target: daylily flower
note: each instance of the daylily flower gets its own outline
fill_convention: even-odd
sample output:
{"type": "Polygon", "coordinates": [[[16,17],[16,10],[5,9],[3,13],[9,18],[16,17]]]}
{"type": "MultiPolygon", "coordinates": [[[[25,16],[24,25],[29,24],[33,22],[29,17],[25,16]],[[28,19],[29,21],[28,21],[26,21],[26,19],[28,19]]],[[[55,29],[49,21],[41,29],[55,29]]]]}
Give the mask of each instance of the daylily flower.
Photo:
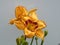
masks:
{"type": "Polygon", "coordinates": [[[44,33],[42,29],[46,27],[46,25],[44,21],[38,19],[37,17],[36,10],[38,9],[33,9],[28,12],[25,7],[21,6],[18,6],[17,8],[16,6],[15,13],[16,18],[12,19],[10,22],[10,24],[15,24],[18,29],[23,30],[26,37],[29,38],[33,38],[31,37],[36,36],[42,39],[42,41],[44,37],[44,33]]]}

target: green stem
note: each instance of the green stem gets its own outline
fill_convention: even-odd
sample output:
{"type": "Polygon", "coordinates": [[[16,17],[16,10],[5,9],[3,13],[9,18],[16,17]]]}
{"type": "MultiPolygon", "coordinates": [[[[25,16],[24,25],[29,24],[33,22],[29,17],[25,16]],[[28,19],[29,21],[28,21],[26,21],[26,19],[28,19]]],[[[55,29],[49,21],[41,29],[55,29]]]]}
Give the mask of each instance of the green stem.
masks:
{"type": "Polygon", "coordinates": [[[32,45],[34,39],[34,35],[31,41],[30,45],[32,45]]]}
{"type": "Polygon", "coordinates": [[[35,37],[36,43],[36,45],[38,45],[38,39],[39,38],[35,37]]]}
{"type": "Polygon", "coordinates": [[[36,41],[36,45],[38,45],[37,39],[36,41]]]}
{"type": "Polygon", "coordinates": [[[41,45],[43,45],[44,41],[43,39],[41,42],[41,45]]]}

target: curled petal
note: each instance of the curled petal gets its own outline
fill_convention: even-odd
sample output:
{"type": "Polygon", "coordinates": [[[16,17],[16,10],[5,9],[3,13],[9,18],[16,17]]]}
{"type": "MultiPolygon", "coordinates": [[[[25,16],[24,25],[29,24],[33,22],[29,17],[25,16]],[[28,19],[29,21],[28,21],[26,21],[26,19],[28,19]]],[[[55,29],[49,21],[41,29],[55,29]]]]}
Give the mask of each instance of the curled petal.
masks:
{"type": "Polygon", "coordinates": [[[40,20],[37,21],[38,25],[38,28],[36,29],[42,29],[46,27],[46,25],[44,21],[40,20]]]}
{"type": "Polygon", "coordinates": [[[43,40],[44,38],[44,32],[41,30],[37,30],[35,35],[43,40]]]}
{"type": "Polygon", "coordinates": [[[18,6],[17,8],[16,6],[15,13],[16,18],[22,18],[20,17],[25,16],[29,13],[28,12],[25,7],[21,6],[18,6]]]}
{"type": "Polygon", "coordinates": [[[35,34],[36,33],[29,30],[26,28],[25,28],[24,32],[26,37],[28,38],[32,38],[35,34]]]}
{"type": "Polygon", "coordinates": [[[13,25],[11,24],[14,24],[14,21],[18,19],[15,18],[13,19],[11,19],[9,23],[9,24],[13,25]]]}
{"type": "Polygon", "coordinates": [[[34,12],[38,9],[35,8],[33,9],[32,9],[28,12],[30,13],[34,12]]]}
{"type": "Polygon", "coordinates": [[[24,30],[25,26],[21,21],[15,21],[14,23],[18,29],[23,30],[24,30]]]}
{"type": "Polygon", "coordinates": [[[38,20],[36,12],[37,9],[33,9],[29,12],[29,16],[35,20],[38,20]]]}

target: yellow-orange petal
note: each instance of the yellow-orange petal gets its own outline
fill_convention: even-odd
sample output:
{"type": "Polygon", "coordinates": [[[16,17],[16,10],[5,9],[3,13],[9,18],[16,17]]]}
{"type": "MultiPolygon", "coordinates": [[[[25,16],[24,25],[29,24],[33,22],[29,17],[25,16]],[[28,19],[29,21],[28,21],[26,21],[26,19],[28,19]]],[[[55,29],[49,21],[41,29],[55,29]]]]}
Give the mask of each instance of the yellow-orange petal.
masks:
{"type": "Polygon", "coordinates": [[[30,9],[29,16],[35,20],[38,20],[36,12],[37,9],[32,9],[31,11],[30,9]]]}
{"type": "Polygon", "coordinates": [[[25,7],[21,6],[17,6],[15,10],[15,14],[16,18],[22,18],[20,17],[24,16],[28,14],[28,12],[25,7]]]}
{"type": "Polygon", "coordinates": [[[35,34],[36,33],[29,30],[26,28],[25,27],[24,32],[26,37],[28,38],[32,38],[35,34]]]}
{"type": "Polygon", "coordinates": [[[29,16],[25,16],[24,18],[23,16],[24,21],[26,21],[31,18],[29,16]]]}
{"type": "Polygon", "coordinates": [[[18,29],[23,30],[24,30],[25,27],[24,23],[23,23],[20,21],[15,21],[14,23],[18,29]]]}
{"type": "Polygon", "coordinates": [[[42,29],[46,27],[46,25],[44,21],[40,20],[37,21],[38,25],[38,28],[36,29],[42,29]]]}
{"type": "Polygon", "coordinates": [[[13,20],[12,18],[9,22],[9,24],[12,24],[10,25],[14,24],[14,21],[18,19],[15,18],[13,20]]]}
{"type": "Polygon", "coordinates": [[[44,38],[44,32],[41,30],[37,30],[35,35],[43,40],[44,38]]]}

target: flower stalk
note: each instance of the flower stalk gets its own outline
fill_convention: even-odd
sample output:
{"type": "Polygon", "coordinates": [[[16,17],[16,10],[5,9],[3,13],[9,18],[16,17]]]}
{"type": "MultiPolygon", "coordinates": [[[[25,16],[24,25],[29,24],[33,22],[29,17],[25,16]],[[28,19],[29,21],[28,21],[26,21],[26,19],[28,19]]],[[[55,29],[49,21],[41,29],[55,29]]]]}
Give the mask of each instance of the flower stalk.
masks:
{"type": "Polygon", "coordinates": [[[36,43],[36,45],[38,45],[38,39],[39,38],[35,37],[36,43]]]}
{"type": "Polygon", "coordinates": [[[34,37],[33,35],[30,45],[32,45],[34,38],[34,37]]]}
{"type": "Polygon", "coordinates": [[[41,45],[43,45],[44,41],[43,39],[41,42],[41,45]]]}

